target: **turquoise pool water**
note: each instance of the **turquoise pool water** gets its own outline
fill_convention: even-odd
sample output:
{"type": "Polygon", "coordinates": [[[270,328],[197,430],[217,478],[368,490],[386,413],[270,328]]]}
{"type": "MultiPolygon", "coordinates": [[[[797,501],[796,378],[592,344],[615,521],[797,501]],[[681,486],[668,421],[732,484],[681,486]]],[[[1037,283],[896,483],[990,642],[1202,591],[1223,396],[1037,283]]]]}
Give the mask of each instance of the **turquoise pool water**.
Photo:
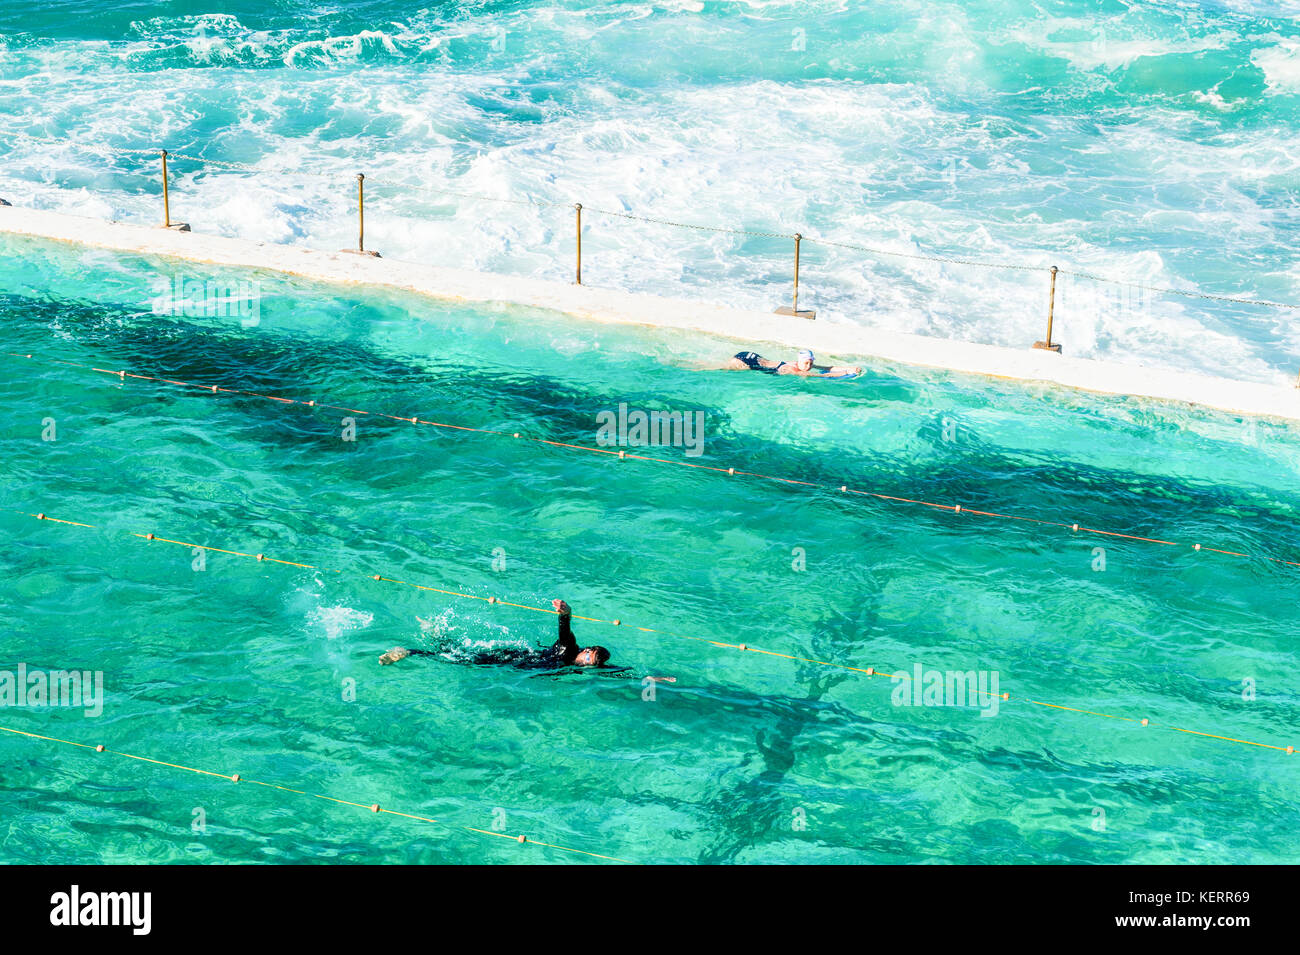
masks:
{"type": "MultiPolygon", "coordinates": [[[[257,171],[172,160],[172,212],[199,231],[335,249],[355,242],[354,174],[367,174],[367,243],[389,256],[517,274],[570,278],[574,239],[571,203],[686,223],[823,236],[869,247],[1071,268],[1154,286],[1285,302],[1300,302],[1300,153],[1300,31],[1296,1],[908,0],[869,4],[832,0],[270,0],[56,1],[0,7],[0,195],[15,203],[149,223],[162,218],[157,156],[104,150],[161,148],[257,171]],[[561,204],[557,207],[481,202],[440,191],[561,204]]],[[[1024,347],[1043,336],[1048,278],[880,257],[809,243],[802,248],[801,301],[828,319],[1024,347]]],[[[1294,313],[1173,297],[1062,276],[1055,333],[1072,355],[1147,361],[1275,382],[1295,380],[1300,354],[1294,313]]],[[[635,223],[587,212],[584,257],[588,283],[773,309],[789,300],[792,243],[635,223]]]]}
{"type": "MultiPolygon", "coordinates": [[[[1300,561],[1295,529],[1300,441],[1291,426],[870,364],[862,380],[828,384],[682,367],[665,333],[587,324],[541,311],[448,305],[401,293],[345,288],[4,238],[0,333],[5,349],[41,359],[0,358],[0,620],[0,667],[103,670],[107,698],[99,718],[68,708],[0,708],[4,726],[442,819],[449,828],[0,733],[4,819],[0,857],[9,862],[573,862],[583,857],[455,829],[480,827],[639,862],[1289,862],[1297,857],[1300,756],[1174,732],[1166,724],[1281,746],[1296,744],[1295,567],[1193,551],[1191,543],[1300,561]],[[517,441],[358,417],[356,441],[342,441],[342,413],[93,374],[48,361],[65,360],[594,446],[598,413],[619,407],[705,413],[704,454],[659,447],[662,457],[1178,541],[1175,548],[517,441]],[[381,668],[376,657],[390,646],[517,644],[551,639],[554,617],[367,579],[369,573],[536,606],[564,596],[578,613],[625,624],[574,623],[581,642],[606,644],[629,675],[552,677],[420,658],[381,668]],[[863,668],[995,671],[1011,701],[988,719],[974,707],[893,706],[891,681],[634,629],[639,626],[863,668]],[[154,313],[157,281],[257,280],[259,322],[154,313]],[[208,552],[200,572],[189,549],[125,536],[133,531],[344,570],[330,574],[208,552]],[[1153,721],[1147,726],[1021,703],[1020,697],[1153,721]],[[16,510],[96,524],[93,530],[35,521],[16,510]],[[647,702],[639,676],[675,675],[647,702]],[[416,615],[436,620],[437,636],[422,634],[416,615]]],[[[699,337],[700,359],[726,358],[738,343],[699,337]]]]}

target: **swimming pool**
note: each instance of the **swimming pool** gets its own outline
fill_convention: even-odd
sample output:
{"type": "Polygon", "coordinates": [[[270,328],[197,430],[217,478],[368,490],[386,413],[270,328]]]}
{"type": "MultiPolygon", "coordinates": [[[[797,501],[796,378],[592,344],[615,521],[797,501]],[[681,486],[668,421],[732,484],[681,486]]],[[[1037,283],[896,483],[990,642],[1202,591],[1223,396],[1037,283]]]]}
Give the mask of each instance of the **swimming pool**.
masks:
{"type": "MultiPolygon", "coordinates": [[[[0,313],[5,353],[0,384],[3,496],[0,586],[5,665],[104,671],[105,710],[0,708],[4,726],[174,762],[640,862],[1289,862],[1297,856],[1295,755],[1168,730],[1169,725],[1286,747],[1300,687],[1289,650],[1298,615],[1290,591],[1300,569],[1257,558],[1296,560],[1295,426],[869,363],[862,380],[826,383],[688,368],[677,358],[682,334],[584,323],[539,310],[461,306],[383,290],[338,287],[4,237],[0,313]],[[551,677],[421,659],[381,669],[376,657],[391,645],[430,645],[413,618],[430,616],[451,643],[550,642],[554,617],[369,579],[370,574],[538,607],[564,596],[577,613],[623,624],[574,623],[580,642],[605,644],[630,674],[551,677]],[[598,413],[627,407],[705,414],[703,455],[668,446],[639,454],[806,481],[818,488],[568,449],[510,435],[595,447],[598,413]],[[977,706],[894,706],[890,679],[717,646],[714,640],[857,668],[986,671],[1014,698],[987,719],[977,706]],[[156,288],[174,279],[256,281],[257,319],[155,313],[156,288]],[[57,359],[506,433],[463,432],[87,372],[57,359]],[[1177,541],[1177,548],[838,492],[839,487],[1177,541]],[[328,567],[332,573],[222,555],[216,547],[328,567]],[[201,571],[191,549],[131,537],[131,532],[208,545],[201,571]],[[1024,698],[1153,722],[1151,726],[1023,703],[1024,698]],[[643,673],[675,675],[644,700],[643,673]],[[92,529],[36,521],[15,511],[96,524],[92,529]],[[1194,552],[1193,542],[1253,556],[1194,552]]],[[[9,862],[565,862],[583,857],[3,733],[9,828],[0,856],[9,862]]],[[[741,343],[697,337],[699,358],[725,360],[741,343]]]]}
{"type": "MultiPolygon", "coordinates": [[[[171,213],[200,232],[336,250],[356,241],[354,174],[366,174],[367,244],[392,257],[566,281],[573,275],[574,201],[587,207],[586,280],[600,287],[685,296],[767,310],[790,301],[791,242],[667,227],[594,213],[598,209],[714,227],[814,236],[889,250],[1079,270],[1139,284],[1122,287],[1062,274],[1057,289],[1056,334],[1070,356],[1145,361],[1261,382],[1294,381],[1300,355],[1292,312],[1153,293],[1150,286],[1294,304],[1300,235],[1293,203],[1300,186],[1300,35],[1293,2],[1129,3],[945,0],[866,5],[833,0],[528,0],[420,3],[407,0],[102,2],[61,0],[0,8],[0,111],[12,118],[0,138],[0,195],[20,206],[152,224],[162,213],[157,155],[132,150],[171,149],[171,213]]],[[[823,319],[1022,348],[1043,336],[1048,277],[882,257],[805,241],[800,301],[823,319]]]]}

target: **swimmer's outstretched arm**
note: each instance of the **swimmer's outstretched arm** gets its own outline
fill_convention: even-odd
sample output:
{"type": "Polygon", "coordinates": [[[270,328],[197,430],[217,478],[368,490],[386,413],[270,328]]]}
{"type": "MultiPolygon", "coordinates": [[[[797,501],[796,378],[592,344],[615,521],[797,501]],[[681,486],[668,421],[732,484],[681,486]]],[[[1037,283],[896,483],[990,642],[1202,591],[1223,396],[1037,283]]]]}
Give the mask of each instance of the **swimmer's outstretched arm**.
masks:
{"type": "MultiPolygon", "coordinates": [[[[390,665],[410,656],[437,656],[438,652],[419,648],[412,649],[398,646],[393,648],[381,655],[379,661],[381,665],[390,665]]],[[[417,616],[416,619],[426,633],[433,628],[433,623],[417,616]]]]}
{"type": "Polygon", "coordinates": [[[409,656],[437,656],[438,654],[434,651],[419,649],[410,649],[402,647],[394,647],[382,655],[379,659],[380,665],[389,665],[397,662],[409,656]]]}
{"type": "Polygon", "coordinates": [[[798,374],[807,377],[838,377],[850,375],[861,375],[862,369],[857,366],[815,366],[808,372],[793,371],[792,374],[798,374]]]}

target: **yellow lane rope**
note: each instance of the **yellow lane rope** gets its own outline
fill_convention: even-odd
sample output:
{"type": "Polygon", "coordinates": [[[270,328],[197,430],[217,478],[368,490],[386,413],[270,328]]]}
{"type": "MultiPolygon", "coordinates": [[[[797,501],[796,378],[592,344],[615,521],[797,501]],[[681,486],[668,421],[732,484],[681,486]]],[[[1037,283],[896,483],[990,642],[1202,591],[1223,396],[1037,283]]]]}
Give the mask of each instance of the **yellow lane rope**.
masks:
{"type": "MultiPolygon", "coordinates": [[[[483,596],[401,580],[378,573],[366,574],[359,571],[339,571],[316,565],[269,557],[265,554],[218,548],[204,544],[164,538],[154,533],[120,532],[137,539],[211,551],[258,561],[304,568],[351,577],[368,579],[456,597],[553,615],[558,613],[552,609],[503,600],[495,596],[483,596]]],[[[872,677],[884,677],[894,680],[912,680],[910,675],[870,667],[864,668],[760,648],[744,643],[731,643],[649,627],[631,625],[639,632],[699,642],[722,648],[774,657],[836,669],[872,677]]],[[[1293,746],[1264,743],[1158,723],[1146,718],[1115,715],[1022,697],[1003,692],[995,696],[1002,702],[1017,702],[1038,707],[1065,711],[1161,728],[1211,739],[1291,753],[1296,752],[1293,746]]],[[[12,510],[9,512],[44,521],[111,532],[108,527],[52,517],[46,514],[12,510]]],[[[576,619],[618,627],[625,625],[620,618],[609,619],[574,615],[576,619]]],[[[982,690],[983,697],[992,699],[994,695],[982,690]]]]}
{"type": "Polygon", "coordinates": [[[894,503],[919,506],[999,520],[1016,521],[1065,529],[1074,534],[1088,534],[1163,545],[1232,557],[1262,560],[1285,566],[1300,567],[1300,563],[1267,554],[1251,554],[1206,546],[1200,543],[1190,544],[1091,527],[1080,524],[986,511],[962,506],[889,495],[869,490],[816,483],[727,467],[699,464],[678,460],[534,437],[517,432],[482,428],[380,412],[372,412],[324,403],[314,399],[306,400],[270,395],[248,390],[197,383],[117,369],[108,369],[66,360],[38,358],[29,353],[4,352],[5,357],[30,360],[49,367],[68,367],[116,377],[121,381],[132,379],[197,390],[209,394],[229,394],[275,402],[343,412],[447,430],[491,435],[569,450],[612,456],[622,460],[635,460],[695,469],[853,495],[865,496],[894,503]]]}
{"type": "Polygon", "coordinates": [[[522,834],[514,835],[445,822],[431,817],[389,809],[378,803],[369,805],[325,794],[296,789],[278,784],[248,778],[236,773],[218,772],[111,749],[101,744],[96,745],[34,733],[6,726],[0,726],[0,731],[43,741],[56,743],[161,766],[205,776],[220,778],[236,783],[245,783],[362,809],[378,814],[382,813],[442,826],[453,831],[461,830],[508,839],[519,844],[530,844],[609,861],[633,864],[626,859],[560,845],[533,840],[522,834]]]}

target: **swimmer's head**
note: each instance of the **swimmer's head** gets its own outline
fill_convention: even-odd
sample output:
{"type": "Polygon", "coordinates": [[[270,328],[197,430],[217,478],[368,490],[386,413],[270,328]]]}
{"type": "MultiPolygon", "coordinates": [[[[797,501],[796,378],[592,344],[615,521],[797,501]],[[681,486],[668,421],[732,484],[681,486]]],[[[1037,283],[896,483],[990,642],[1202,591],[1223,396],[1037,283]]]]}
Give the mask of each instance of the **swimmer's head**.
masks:
{"type": "Polygon", "coordinates": [[[593,646],[581,650],[574,659],[574,665],[581,666],[603,666],[609,659],[611,654],[606,648],[599,646],[593,646]]]}
{"type": "Polygon", "coordinates": [[[813,366],[814,362],[814,355],[812,351],[808,349],[802,349],[798,352],[796,366],[802,371],[810,370],[813,366]]]}

